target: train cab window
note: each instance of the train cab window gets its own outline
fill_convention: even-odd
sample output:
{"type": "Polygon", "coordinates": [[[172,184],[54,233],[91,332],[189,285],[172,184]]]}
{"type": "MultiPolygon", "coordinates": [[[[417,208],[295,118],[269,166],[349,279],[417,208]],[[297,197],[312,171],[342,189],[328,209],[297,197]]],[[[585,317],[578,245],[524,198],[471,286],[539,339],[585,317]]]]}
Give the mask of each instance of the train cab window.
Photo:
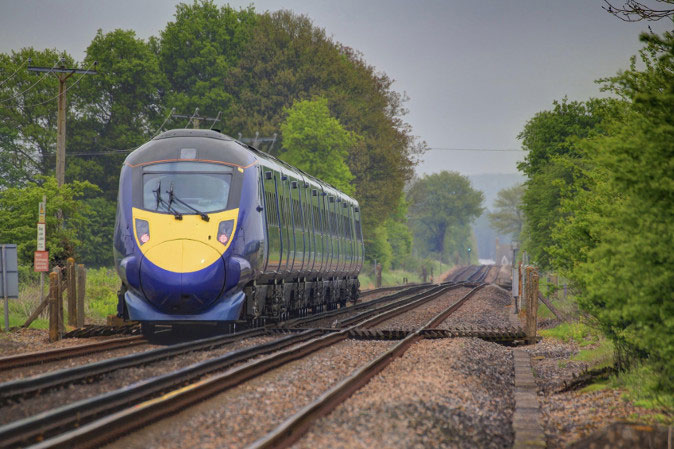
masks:
{"type": "Polygon", "coordinates": [[[218,164],[194,162],[172,162],[152,164],[143,167],[142,181],[143,185],[143,209],[162,212],[176,212],[183,214],[209,213],[226,209],[228,201],[233,169],[229,166],[218,164]]]}

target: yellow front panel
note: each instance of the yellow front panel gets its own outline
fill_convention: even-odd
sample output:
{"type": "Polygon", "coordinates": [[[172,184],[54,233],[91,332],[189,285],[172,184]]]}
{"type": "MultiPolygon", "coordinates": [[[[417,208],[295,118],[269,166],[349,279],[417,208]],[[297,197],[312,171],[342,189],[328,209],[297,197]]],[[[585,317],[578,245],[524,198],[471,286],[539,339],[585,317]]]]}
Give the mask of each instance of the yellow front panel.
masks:
{"type": "Polygon", "coordinates": [[[136,242],[144,256],[153,263],[163,269],[174,272],[181,273],[198,271],[214,263],[227,249],[231,243],[236,232],[239,208],[226,211],[208,214],[210,219],[207,223],[198,215],[183,215],[183,220],[176,220],[174,215],[154,212],[132,208],[134,234],[136,242]],[[221,244],[217,239],[217,233],[220,222],[234,219],[234,229],[226,244],[221,244]],[[142,245],[137,234],[135,223],[136,218],[149,222],[150,241],[142,245]]]}

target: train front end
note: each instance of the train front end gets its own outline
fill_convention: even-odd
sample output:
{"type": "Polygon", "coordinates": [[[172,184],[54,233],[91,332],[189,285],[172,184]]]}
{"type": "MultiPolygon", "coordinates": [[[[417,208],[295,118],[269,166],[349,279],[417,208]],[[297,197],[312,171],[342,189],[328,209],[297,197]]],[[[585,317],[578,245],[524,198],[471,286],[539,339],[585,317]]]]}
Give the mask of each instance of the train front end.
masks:
{"type": "Polygon", "coordinates": [[[245,299],[241,286],[250,280],[252,261],[255,265],[256,255],[243,250],[251,240],[262,239],[261,231],[249,223],[250,232],[242,232],[248,205],[254,200],[247,193],[246,183],[255,187],[256,167],[248,151],[239,151],[240,146],[225,136],[211,131],[174,130],[161,135],[141,147],[128,157],[121,172],[114,243],[117,270],[122,280],[118,309],[118,316],[143,323],[147,329],[156,324],[231,322],[239,318],[245,299]]]}

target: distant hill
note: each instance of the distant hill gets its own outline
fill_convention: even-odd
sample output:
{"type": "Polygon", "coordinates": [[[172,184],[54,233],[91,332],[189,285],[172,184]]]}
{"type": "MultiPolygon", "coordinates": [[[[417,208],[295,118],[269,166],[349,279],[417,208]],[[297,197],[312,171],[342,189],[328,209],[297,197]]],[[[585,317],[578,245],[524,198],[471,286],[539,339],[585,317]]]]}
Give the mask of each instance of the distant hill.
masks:
{"type": "Polygon", "coordinates": [[[501,244],[509,243],[511,239],[510,236],[498,235],[489,225],[487,213],[492,210],[494,201],[499,191],[524,182],[525,178],[523,175],[516,173],[504,173],[500,174],[488,174],[468,175],[474,189],[482,191],[485,196],[485,213],[475,221],[473,228],[478,247],[478,257],[481,259],[495,259],[496,245],[495,245],[497,237],[501,244]]]}

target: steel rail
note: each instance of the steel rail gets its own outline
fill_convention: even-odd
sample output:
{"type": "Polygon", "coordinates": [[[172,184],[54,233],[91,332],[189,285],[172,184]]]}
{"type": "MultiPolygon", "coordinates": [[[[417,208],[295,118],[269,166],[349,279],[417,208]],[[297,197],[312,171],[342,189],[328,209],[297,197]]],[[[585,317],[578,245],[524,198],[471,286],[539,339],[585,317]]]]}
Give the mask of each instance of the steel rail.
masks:
{"type": "Polygon", "coordinates": [[[359,310],[373,308],[378,304],[385,303],[404,297],[408,295],[412,295],[423,290],[427,290],[434,287],[429,284],[424,284],[410,287],[392,294],[348,307],[332,310],[302,318],[296,318],[279,323],[279,327],[292,327],[305,326],[313,322],[322,320],[336,316],[353,312],[359,310]]]}
{"type": "MultiPolygon", "coordinates": [[[[0,448],[29,444],[64,430],[65,432],[35,445],[35,447],[94,447],[108,440],[120,436],[149,422],[174,412],[272,369],[348,338],[348,331],[358,326],[337,331],[309,330],[269,343],[231,353],[186,367],[180,370],[141,381],[120,389],[91,398],[83,400],[0,427],[0,448]],[[269,352],[274,352],[262,358],[190,384],[194,380],[212,372],[269,352]],[[315,337],[323,333],[327,335],[315,337]]],[[[428,295],[422,293],[417,296],[423,299],[428,295]]]]}
{"type": "MultiPolygon", "coordinates": [[[[302,333],[264,344],[228,353],[216,358],[206,360],[153,378],[142,380],[122,388],[90,398],[84,399],[61,407],[10,423],[0,428],[0,448],[12,447],[32,442],[63,428],[77,427],[92,419],[113,413],[130,405],[143,401],[154,402],[153,396],[163,394],[169,398],[176,393],[189,390],[189,382],[217,370],[229,368],[235,364],[245,362],[255,357],[280,351],[323,334],[321,330],[307,330],[302,333]]],[[[209,380],[207,379],[191,385],[199,385],[209,380]]],[[[79,443],[69,447],[80,447],[79,443]]]]}
{"type": "Polygon", "coordinates": [[[418,341],[424,338],[423,331],[430,329],[446,319],[449,315],[455,311],[485,285],[478,285],[452,305],[434,317],[419,329],[405,338],[391,349],[378,357],[327,391],[317,399],[289,418],[267,435],[250,445],[247,449],[283,448],[288,447],[298,440],[311,426],[316,420],[326,415],[362,387],[368,383],[370,379],[387,367],[396,357],[402,356],[407,349],[418,341]]]}
{"type": "Polygon", "coordinates": [[[353,324],[359,321],[358,328],[368,328],[374,326],[417,307],[425,303],[433,300],[448,291],[459,288],[464,287],[464,284],[454,284],[446,286],[441,285],[425,293],[425,296],[414,300],[406,300],[377,309],[373,311],[366,311],[354,317],[348,318],[340,322],[339,325],[342,326],[353,324]],[[365,321],[361,319],[373,316],[365,321]]]}
{"type": "Polygon", "coordinates": [[[60,387],[112,372],[117,370],[146,364],[194,351],[207,350],[222,346],[244,338],[250,338],[263,335],[267,332],[263,329],[248,330],[240,333],[213,337],[177,344],[171,346],[104,360],[82,365],[53,371],[27,378],[0,383],[0,404],[16,398],[38,393],[53,388],[60,387]]]}
{"type": "MultiPolygon", "coordinates": [[[[109,359],[69,368],[54,371],[27,378],[0,383],[0,405],[9,401],[43,392],[48,389],[60,387],[70,384],[80,382],[118,370],[142,365],[177,356],[188,352],[208,350],[234,342],[241,339],[265,335],[268,330],[275,329],[269,325],[265,328],[256,328],[237,333],[211,337],[147,351],[109,359]]],[[[371,307],[381,302],[386,302],[415,293],[427,287],[415,287],[377,300],[363,304],[371,307]]],[[[320,314],[322,319],[332,316],[349,312],[353,310],[339,309],[320,314]]],[[[309,321],[314,321],[314,317],[304,318],[309,321]]],[[[296,325],[305,323],[300,319],[296,325]]]]}
{"type": "Polygon", "coordinates": [[[460,282],[460,280],[459,280],[466,272],[472,268],[472,265],[468,265],[468,266],[461,268],[458,272],[453,274],[446,279],[446,281],[460,282]]]}
{"type": "Polygon", "coordinates": [[[474,270],[472,272],[466,279],[466,281],[471,281],[479,277],[482,273],[483,266],[474,266],[476,265],[469,267],[474,270]]]}
{"type": "Polygon", "coordinates": [[[44,363],[71,357],[75,357],[103,351],[110,350],[148,343],[142,336],[127,337],[112,339],[70,347],[47,350],[0,357],[0,371],[44,363]]]}
{"type": "Polygon", "coordinates": [[[402,286],[393,286],[383,287],[362,291],[360,292],[359,297],[369,296],[370,295],[376,293],[391,291],[401,289],[408,287],[423,286],[429,286],[432,284],[426,283],[427,284],[422,283],[414,284],[406,284],[402,286]]]}

